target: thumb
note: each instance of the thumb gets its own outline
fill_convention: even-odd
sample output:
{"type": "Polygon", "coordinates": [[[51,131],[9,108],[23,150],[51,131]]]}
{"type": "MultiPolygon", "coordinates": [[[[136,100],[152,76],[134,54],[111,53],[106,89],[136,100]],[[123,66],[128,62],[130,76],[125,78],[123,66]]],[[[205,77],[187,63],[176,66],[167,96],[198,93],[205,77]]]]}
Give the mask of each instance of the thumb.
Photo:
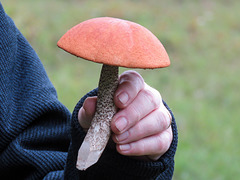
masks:
{"type": "Polygon", "coordinates": [[[88,97],[84,102],[82,107],[80,109],[78,113],[78,120],[81,126],[84,130],[85,131],[87,131],[90,126],[92,119],[94,115],[96,109],[96,105],[97,97],[88,97]]]}

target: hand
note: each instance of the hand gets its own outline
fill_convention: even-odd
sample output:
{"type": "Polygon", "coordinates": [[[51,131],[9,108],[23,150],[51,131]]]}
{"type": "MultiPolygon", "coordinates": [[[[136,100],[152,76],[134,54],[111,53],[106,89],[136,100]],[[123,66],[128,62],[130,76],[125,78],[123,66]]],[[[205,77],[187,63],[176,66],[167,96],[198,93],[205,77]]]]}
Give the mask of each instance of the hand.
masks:
{"type": "MultiPolygon", "coordinates": [[[[115,93],[114,100],[115,104],[119,109],[118,113],[113,118],[111,123],[112,135],[112,139],[116,144],[116,148],[119,153],[128,156],[134,156],[139,159],[150,160],[156,160],[168,150],[172,141],[172,129],[170,128],[171,120],[171,116],[169,112],[162,103],[162,99],[160,93],[146,84],[141,76],[134,71],[125,71],[120,77],[118,88],[115,93]]],[[[96,101],[96,97],[92,97],[86,99],[81,109],[80,109],[78,118],[81,126],[86,130],[89,128],[91,120],[95,111],[96,101]]]]}

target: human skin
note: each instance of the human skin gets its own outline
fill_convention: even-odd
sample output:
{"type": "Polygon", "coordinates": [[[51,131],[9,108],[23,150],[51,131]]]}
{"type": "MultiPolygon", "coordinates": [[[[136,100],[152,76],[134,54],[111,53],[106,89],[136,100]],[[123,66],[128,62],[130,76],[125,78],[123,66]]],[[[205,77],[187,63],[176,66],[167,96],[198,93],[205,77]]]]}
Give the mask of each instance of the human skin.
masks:
{"type": "MultiPolygon", "coordinates": [[[[119,110],[114,116],[111,122],[112,139],[116,144],[116,149],[120,154],[144,160],[156,160],[168,150],[172,141],[173,136],[171,126],[170,128],[171,116],[169,112],[162,103],[162,99],[160,93],[155,89],[146,84],[140,74],[134,71],[127,71],[119,76],[119,84],[114,96],[114,102],[119,110]]],[[[95,112],[97,97],[91,97],[86,99],[78,114],[78,119],[80,124],[86,131],[90,126],[90,124],[95,112]]]]}

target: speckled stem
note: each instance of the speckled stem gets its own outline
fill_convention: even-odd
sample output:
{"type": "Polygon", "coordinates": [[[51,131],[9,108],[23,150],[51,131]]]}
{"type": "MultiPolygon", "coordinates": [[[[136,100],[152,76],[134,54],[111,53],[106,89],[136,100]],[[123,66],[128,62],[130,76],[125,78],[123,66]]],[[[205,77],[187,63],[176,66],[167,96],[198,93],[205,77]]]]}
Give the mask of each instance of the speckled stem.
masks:
{"type": "Polygon", "coordinates": [[[80,148],[78,153],[77,168],[81,170],[85,170],[90,166],[96,163],[101,155],[107,144],[111,133],[110,124],[112,118],[117,111],[117,109],[114,103],[113,98],[115,92],[117,88],[118,82],[118,67],[115,66],[103,65],[99,82],[98,93],[97,105],[95,115],[82,145],[80,148]]]}

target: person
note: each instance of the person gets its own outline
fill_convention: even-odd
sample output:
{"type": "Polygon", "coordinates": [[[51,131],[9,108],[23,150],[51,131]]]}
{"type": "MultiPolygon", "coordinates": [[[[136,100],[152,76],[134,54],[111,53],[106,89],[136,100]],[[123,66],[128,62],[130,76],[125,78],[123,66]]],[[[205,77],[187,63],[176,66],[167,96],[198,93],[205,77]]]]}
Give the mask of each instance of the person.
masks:
{"type": "Polygon", "coordinates": [[[78,150],[83,140],[95,110],[97,92],[97,88],[85,95],[77,104],[72,114],[67,109],[64,105],[59,102],[56,91],[48,78],[43,66],[37,55],[30,45],[16,27],[13,21],[5,12],[0,2],[0,175],[1,179],[96,179],[172,179],[174,168],[174,157],[177,146],[177,129],[175,120],[173,115],[167,104],[163,101],[159,92],[146,84],[141,76],[134,71],[127,71],[120,75],[119,86],[115,94],[114,101],[119,110],[111,122],[112,136],[112,141],[115,143],[114,148],[107,146],[98,162],[84,171],[76,170],[76,163],[78,150]]]}

